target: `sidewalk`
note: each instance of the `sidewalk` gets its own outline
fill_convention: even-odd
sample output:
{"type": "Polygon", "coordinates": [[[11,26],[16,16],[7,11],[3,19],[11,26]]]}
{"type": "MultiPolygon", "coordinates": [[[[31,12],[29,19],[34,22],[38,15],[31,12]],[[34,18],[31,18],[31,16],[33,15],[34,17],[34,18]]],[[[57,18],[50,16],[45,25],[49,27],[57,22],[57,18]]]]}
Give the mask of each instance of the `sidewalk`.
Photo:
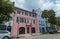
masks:
{"type": "Polygon", "coordinates": [[[28,36],[30,35],[21,36],[18,38],[12,38],[15,39],[24,39],[34,37],[42,37],[47,35],[49,34],[44,34],[36,35],[34,34],[32,35],[28,36]]]}

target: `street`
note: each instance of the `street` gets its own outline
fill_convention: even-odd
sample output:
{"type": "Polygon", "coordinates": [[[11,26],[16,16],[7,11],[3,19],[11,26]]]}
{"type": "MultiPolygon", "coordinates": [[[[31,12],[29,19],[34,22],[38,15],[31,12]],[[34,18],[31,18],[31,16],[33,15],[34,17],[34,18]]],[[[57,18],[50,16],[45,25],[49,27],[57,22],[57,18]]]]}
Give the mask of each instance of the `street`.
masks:
{"type": "Polygon", "coordinates": [[[25,39],[60,39],[60,34],[49,34],[47,35],[35,36],[26,37],[25,39]]]}

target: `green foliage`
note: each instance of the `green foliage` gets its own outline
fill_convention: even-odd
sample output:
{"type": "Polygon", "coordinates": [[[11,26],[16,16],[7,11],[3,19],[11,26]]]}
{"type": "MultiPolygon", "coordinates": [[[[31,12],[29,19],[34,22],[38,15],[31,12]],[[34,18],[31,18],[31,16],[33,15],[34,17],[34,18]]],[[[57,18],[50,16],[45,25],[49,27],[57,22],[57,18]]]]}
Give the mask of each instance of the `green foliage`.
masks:
{"type": "Polygon", "coordinates": [[[52,10],[45,10],[43,11],[42,12],[42,17],[45,18],[50,18],[51,16],[55,16],[55,12],[52,10]]]}
{"type": "Polygon", "coordinates": [[[48,20],[48,22],[52,24],[56,24],[56,18],[53,16],[51,16],[48,20]]]}
{"type": "Polygon", "coordinates": [[[60,17],[56,17],[56,25],[59,26],[60,26],[60,17]]]}
{"type": "Polygon", "coordinates": [[[48,32],[42,32],[42,34],[48,34],[48,32]]]}
{"type": "Polygon", "coordinates": [[[54,10],[46,10],[42,11],[42,17],[44,18],[48,18],[48,22],[52,24],[53,24],[57,23],[55,21],[55,14],[54,10]]]}
{"type": "Polygon", "coordinates": [[[12,2],[8,1],[0,0],[0,23],[2,23],[4,21],[9,21],[9,19],[13,18],[9,15],[13,12],[14,12],[14,6],[12,2]]]}
{"type": "Polygon", "coordinates": [[[44,10],[43,12],[42,10],[42,16],[43,18],[47,18],[48,16],[47,12],[48,14],[48,10],[44,10]]]}

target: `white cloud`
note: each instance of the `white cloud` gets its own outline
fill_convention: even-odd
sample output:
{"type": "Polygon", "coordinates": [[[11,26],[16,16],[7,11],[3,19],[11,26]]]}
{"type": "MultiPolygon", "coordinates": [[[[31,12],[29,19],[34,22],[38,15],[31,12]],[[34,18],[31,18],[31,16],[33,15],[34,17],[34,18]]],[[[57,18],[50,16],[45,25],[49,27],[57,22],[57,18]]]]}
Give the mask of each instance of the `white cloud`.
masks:
{"type": "Polygon", "coordinates": [[[58,12],[57,17],[60,12],[60,0],[14,0],[15,2],[15,6],[22,8],[31,10],[31,9],[35,8],[33,9],[40,8],[42,9],[40,10],[49,9],[53,9],[57,14],[58,12]],[[55,3],[57,4],[54,4],[55,3]]]}
{"type": "Polygon", "coordinates": [[[55,4],[55,9],[54,7],[55,11],[59,11],[60,9],[60,4],[55,4]]]}
{"type": "Polygon", "coordinates": [[[60,4],[55,4],[55,6],[53,10],[56,12],[56,16],[60,16],[60,4]]]}
{"type": "Polygon", "coordinates": [[[56,0],[56,3],[59,4],[60,4],[60,0],[56,0]]]}
{"type": "Polygon", "coordinates": [[[53,2],[47,2],[43,4],[42,8],[43,10],[46,9],[53,9],[54,5],[55,6],[53,2]]]}
{"type": "Polygon", "coordinates": [[[60,0],[56,0],[56,1],[50,0],[48,1],[48,0],[41,0],[39,2],[41,10],[44,10],[44,9],[53,9],[56,12],[56,16],[60,16],[60,0]],[[53,1],[52,3],[51,1],[53,1]],[[56,2],[56,4],[55,3],[56,2]],[[50,1],[50,2],[49,2],[50,1]]]}
{"type": "Polygon", "coordinates": [[[24,8],[24,6],[25,0],[15,0],[15,6],[22,8],[24,8]]]}
{"type": "MultiPolygon", "coordinates": [[[[15,6],[25,9],[30,9],[28,10],[35,8],[33,9],[40,8],[42,9],[40,10],[48,9],[52,9],[56,12],[56,16],[60,16],[60,0],[11,0],[9,1],[13,1],[11,2],[15,1],[15,6]]],[[[13,25],[13,22],[12,23],[13,25]]]]}
{"type": "Polygon", "coordinates": [[[58,11],[57,13],[56,11],[56,16],[59,16],[60,18],[60,11],[58,11]]]}

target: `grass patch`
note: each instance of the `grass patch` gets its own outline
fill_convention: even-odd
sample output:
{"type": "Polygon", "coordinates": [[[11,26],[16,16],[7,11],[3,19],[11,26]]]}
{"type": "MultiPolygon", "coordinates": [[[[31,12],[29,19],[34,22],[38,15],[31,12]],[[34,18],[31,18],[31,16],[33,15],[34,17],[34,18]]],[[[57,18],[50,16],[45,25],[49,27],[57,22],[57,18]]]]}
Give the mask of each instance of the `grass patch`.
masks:
{"type": "Polygon", "coordinates": [[[48,34],[48,32],[42,32],[42,34],[48,34]]]}

